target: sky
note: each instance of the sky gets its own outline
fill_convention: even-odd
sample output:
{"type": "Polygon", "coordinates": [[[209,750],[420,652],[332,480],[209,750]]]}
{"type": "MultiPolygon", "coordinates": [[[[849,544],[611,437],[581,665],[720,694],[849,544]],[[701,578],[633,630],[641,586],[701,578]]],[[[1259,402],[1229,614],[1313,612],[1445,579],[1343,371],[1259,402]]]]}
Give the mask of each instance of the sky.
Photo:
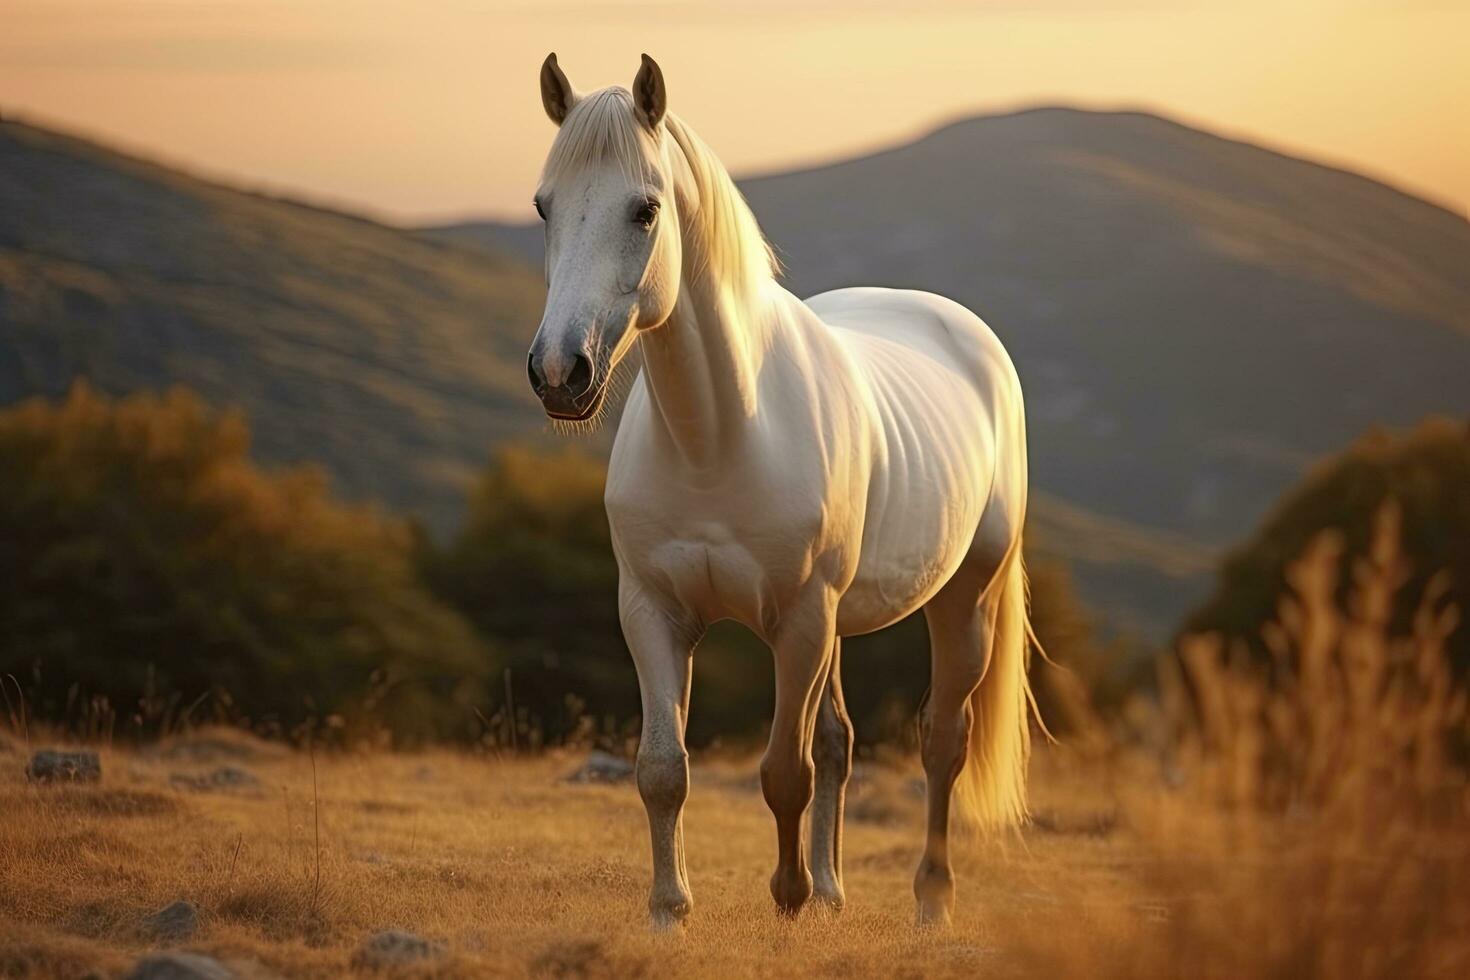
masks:
{"type": "Polygon", "coordinates": [[[820,162],[901,142],[959,116],[1047,104],[1152,110],[1218,132],[1371,175],[1465,214],[1470,202],[1470,0],[1140,0],[1108,4],[1089,0],[762,0],[295,0],[0,0],[0,112],[90,136],[239,185],[352,208],[397,222],[431,222],[475,215],[528,220],[537,173],[554,132],[539,102],[537,71],[552,49],[577,89],[630,83],[644,50],[664,69],[671,105],[739,175],[820,162]]]}

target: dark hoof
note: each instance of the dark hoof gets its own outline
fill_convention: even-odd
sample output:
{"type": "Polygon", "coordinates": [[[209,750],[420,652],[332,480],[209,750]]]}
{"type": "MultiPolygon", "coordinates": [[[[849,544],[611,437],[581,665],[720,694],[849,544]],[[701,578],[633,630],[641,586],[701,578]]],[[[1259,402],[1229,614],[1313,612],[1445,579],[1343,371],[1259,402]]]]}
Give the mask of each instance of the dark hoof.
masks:
{"type": "Polygon", "coordinates": [[[807,868],[798,866],[791,868],[778,868],[771,880],[771,892],[779,913],[786,916],[796,916],[813,894],[813,880],[807,868]]]}

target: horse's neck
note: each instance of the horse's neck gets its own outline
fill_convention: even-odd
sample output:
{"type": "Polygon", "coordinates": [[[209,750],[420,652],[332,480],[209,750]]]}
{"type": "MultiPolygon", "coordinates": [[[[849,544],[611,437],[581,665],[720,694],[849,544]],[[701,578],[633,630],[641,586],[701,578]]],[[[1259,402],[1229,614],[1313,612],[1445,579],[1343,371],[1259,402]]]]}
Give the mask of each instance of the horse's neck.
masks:
{"type": "Polygon", "coordinates": [[[686,275],[679,300],[668,323],[642,337],[645,376],[655,411],[654,418],[685,462],[700,468],[720,462],[743,436],[756,413],[757,381],[776,323],[767,296],[749,300],[736,297],[703,274],[686,275]]]}

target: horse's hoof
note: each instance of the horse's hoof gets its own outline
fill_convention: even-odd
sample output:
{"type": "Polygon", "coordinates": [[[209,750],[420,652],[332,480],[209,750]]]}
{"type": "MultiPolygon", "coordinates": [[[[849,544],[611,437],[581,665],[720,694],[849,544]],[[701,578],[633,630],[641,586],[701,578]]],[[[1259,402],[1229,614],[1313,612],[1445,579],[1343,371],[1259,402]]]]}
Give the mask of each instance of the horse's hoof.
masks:
{"type": "Polygon", "coordinates": [[[921,927],[946,928],[951,924],[955,897],[953,873],[949,868],[927,862],[921,865],[915,880],[914,891],[917,902],[917,922],[921,927]]]}
{"type": "Polygon", "coordinates": [[[680,897],[669,900],[650,900],[650,927],[656,932],[672,932],[682,926],[692,910],[692,900],[686,897],[680,897]]]}
{"type": "Polygon", "coordinates": [[[813,880],[808,870],[798,866],[788,869],[779,867],[771,879],[771,892],[779,913],[784,916],[795,917],[813,894],[813,880]]]}
{"type": "Polygon", "coordinates": [[[919,902],[916,921],[920,928],[941,930],[949,928],[952,924],[952,911],[946,903],[929,903],[919,902]]]}
{"type": "Polygon", "coordinates": [[[842,887],[833,881],[824,881],[818,880],[815,885],[812,896],[812,901],[833,913],[841,912],[845,907],[845,895],[842,887]]]}

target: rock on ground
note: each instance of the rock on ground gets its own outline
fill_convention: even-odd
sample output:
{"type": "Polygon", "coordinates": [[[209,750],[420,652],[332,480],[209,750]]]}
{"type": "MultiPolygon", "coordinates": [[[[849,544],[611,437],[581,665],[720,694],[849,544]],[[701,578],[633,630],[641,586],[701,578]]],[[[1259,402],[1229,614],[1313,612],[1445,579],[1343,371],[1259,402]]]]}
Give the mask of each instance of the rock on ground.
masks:
{"type": "Polygon", "coordinates": [[[198,930],[199,920],[197,907],[192,902],[180,900],[172,903],[145,918],[141,924],[141,931],[146,935],[157,940],[168,942],[179,942],[192,938],[198,930]]]}
{"type": "Polygon", "coordinates": [[[99,780],[101,776],[100,758],[96,752],[85,750],[76,751],[40,750],[33,754],[27,766],[26,773],[30,780],[40,782],[91,782],[99,780]]]}
{"type": "Polygon", "coordinates": [[[402,930],[390,929],[375,934],[365,939],[352,958],[353,966],[360,969],[380,969],[401,966],[438,958],[445,953],[444,945],[402,930]]]}
{"type": "Polygon", "coordinates": [[[181,952],[172,952],[145,956],[123,980],[239,980],[239,974],[216,959],[200,954],[181,952]]]}
{"type": "Polygon", "coordinates": [[[616,783],[631,780],[635,773],[635,766],[626,760],[602,751],[594,750],[589,755],[585,763],[566,777],[568,782],[577,783],[616,783]]]}
{"type": "Polygon", "coordinates": [[[225,766],[200,774],[174,774],[169,778],[172,785],[181,788],[199,791],[255,788],[260,782],[251,772],[232,766],[225,766]]]}

